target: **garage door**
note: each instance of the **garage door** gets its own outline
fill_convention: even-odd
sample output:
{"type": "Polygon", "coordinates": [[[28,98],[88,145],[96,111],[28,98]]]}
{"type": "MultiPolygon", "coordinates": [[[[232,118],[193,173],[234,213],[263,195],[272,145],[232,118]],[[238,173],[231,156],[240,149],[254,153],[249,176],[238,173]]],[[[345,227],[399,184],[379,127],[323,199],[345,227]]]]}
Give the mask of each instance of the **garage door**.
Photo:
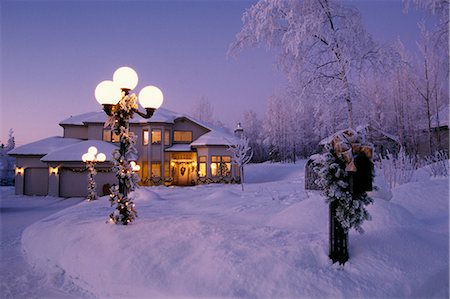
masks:
{"type": "Polygon", "coordinates": [[[48,184],[49,172],[48,168],[26,168],[24,175],[24,195],[33,195],[44,196],[48,194],[48,184]]]}
{"type": "Polygon", "coordinates": [[[87,172],[76,172],[65,169],[60,170],[60,187],[59,191],[60,197],[87,197],[87,185],[88,181],[87,176],[87,172]]]}
{"type": "MultiPolygon", "coordinates": [[[[87,197],[88,179],[88,175],[87,171],[79,172],[75,172],[69,169],[62,168],[60,172],[60,178],[59,185],[60,183],[59,196],[62,197],[87,197]]],[[[97,185],[96,190],[98,196],[102,196],[106,194],[103,189],[105,185],[110,185],[117,184],[117,180],[115,176],[112,172],[98,172],[95,179],[97,185]]],[[[105,188],[108,190],[110,188],[105,188]]]]}

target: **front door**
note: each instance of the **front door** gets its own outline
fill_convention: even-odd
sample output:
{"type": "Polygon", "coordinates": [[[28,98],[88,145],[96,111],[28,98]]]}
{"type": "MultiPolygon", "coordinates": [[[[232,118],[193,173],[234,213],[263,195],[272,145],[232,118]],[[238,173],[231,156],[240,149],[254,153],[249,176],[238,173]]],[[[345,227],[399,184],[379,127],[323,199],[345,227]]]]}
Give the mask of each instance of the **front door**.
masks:
{"type": "Polygon", "coordinates": [[[190,168],[187,163],[183,162],[182,163],[178,163],[178,185],[189,185],[190,183],[190,168]]]}

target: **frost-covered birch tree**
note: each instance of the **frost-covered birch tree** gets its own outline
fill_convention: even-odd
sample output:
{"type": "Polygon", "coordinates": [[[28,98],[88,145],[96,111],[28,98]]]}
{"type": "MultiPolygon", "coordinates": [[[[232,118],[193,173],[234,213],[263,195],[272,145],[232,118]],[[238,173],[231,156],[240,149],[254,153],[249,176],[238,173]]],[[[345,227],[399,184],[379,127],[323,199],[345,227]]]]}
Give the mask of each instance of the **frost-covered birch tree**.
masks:
{"type": "Polygon", "coordinates": [[[367,63],[373,68],[380,66],[379,53],[380,49],[365,30],[359,13],[356,9],[333,0],[260,0],[243,14],[243,27],[232,44],[229,53],[236,53],[243,48],[264,44],[271,48],[279,50],[279,65],[286,73],[290,82],[300,83],[304,88],[311,88],[323,91],[323,98],[331,98],[334,107],[338,103],[345,104],[349,128],[354,126],[353,109],[354,94],[357,74],[367,63]]]}
{"type": "Polygon", "coordinates": [[[244,191],[244,166],[249,163],[253,155],[253,151],[249,145],[249,139],[243,135],[242,135],[239,140],[236,144],[230,146],[228,150],[231,152],[232,163],[239,167],[240,174],[240,178],[242,191],[244,191]]]}
{"type": "Polygon", "coordinates": [[[215,122],[214,121],[213,114],[214,116],[214,108],[208,99],[204,96],[202,96],[194,105],[192,113],[193,116],[199,120],[211,123],[215,122]]]}
{"type": "Polygon", "coordinates": [[[252,149],[253,153],[252,161],[257,163],[265,161],[267,157],[267,153],[263,143],[264,136],[263,127],[263,121],[259,118],[254,110],[247,110],[243,112],[243,120],[242,124],[245,129],[245,135],[249,140],[249,144],[252,149]]]}

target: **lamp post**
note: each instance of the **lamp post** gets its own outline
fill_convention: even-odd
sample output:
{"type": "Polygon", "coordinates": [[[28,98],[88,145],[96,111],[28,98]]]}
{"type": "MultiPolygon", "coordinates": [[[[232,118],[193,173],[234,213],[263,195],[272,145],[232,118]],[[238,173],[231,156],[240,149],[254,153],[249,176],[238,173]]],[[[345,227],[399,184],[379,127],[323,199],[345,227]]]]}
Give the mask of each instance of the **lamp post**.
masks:
{"type": "Polygon", "coordinates": [[[86,167],[88,168],[88,191],[87,200],[90,201],[95,200],[97,199],[95,178],[94,180],[94,178],[96,174],[96,171],[94,167],[95,163],[99,162],[103,162],[107,159],[104,153],[98,153],[98,151],[96,147],[92,146],[88,149],[88,152],[82,155],[82,161],[86,163],[86,167]]]}
{"type": "Polygon", "coordinates": [[[112,81],[108,80],[98,84],[95,90],[95,96],[98,102],[103,105],[103,109],[109,117],[104,127],[110,126],[120,139],[120,145],[119,150],[114,150],[112,154],[114,161],[114,165],[113,169],[116,173],[119,183],[118,187],[113,188],[110,200],[112,206],[116,204],[116,210],[110,214],[110,220],[115,223],[126,225],[134,220],[137,215],[134,204],[127,194],[134,190],[139,179],[137,175],[133,172],[133,168],[129,161],[136,158],[137,152],[134,146],[136,137],[129,129],[129,120],[133,118],[134,112],[144,118],[149,118],[153,115],[154,111],[160,107],[163,101],[163,95],[160,89],[154,86],[147,86],[142,89],[137,97],[134,93],[130,94],[130,91],[136,87],[138,82],[138,77],[135,71],[128,67],[121,67],[114,72],[112,81]],[[138,111],[138,101],[145,110],[145,113],[138,111]]]}

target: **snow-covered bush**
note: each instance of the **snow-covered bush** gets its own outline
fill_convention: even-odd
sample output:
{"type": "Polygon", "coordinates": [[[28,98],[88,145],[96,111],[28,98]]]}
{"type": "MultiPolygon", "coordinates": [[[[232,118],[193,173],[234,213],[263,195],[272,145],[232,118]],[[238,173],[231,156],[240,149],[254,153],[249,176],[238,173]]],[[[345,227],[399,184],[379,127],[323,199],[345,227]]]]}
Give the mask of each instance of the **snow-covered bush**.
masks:
{"type": "Polygon", "coordinates": [[[424,162],[425,166],[424,168],[431,176],[436,177],[440,176],[444,177],[448,177],[449,175],[449,157],[447,152],[441,150],[434,153],[434,154],[424,158],[424,162]]]}
{"type": "Polygon", "coordinates": [[[382,175],[389,186],[391,188],[410,182],[413,176],[414,172],[418,167],[419,163],[417,157],[408,155],[403,147],[396,156],[388,152],[385,156],[380,156],[380,160],[376,163],[377,173],[380,175],[382,175]]]}

